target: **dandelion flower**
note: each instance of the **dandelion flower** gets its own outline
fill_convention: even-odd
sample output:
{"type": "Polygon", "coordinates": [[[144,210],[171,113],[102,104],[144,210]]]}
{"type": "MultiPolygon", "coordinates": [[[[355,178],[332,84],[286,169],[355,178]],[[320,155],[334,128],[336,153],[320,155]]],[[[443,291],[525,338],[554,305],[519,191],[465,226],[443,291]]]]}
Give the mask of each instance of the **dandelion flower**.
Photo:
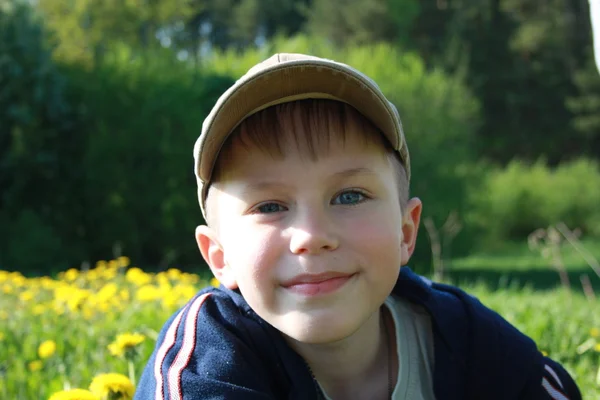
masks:
{"type": "Polygon", "coordinates": [[[150,283],[152,279],[150,275],[146,273],[138,267],[132,267],[128,269],[125,275],[128,282],[136,284],[138,286],[142,286],[150,283]]]}
{"type": "Polygon", "coordinates": [[[131,400],[134,393],[134,386],[127,376],[116,373],[108,373],[104,374],[100,374],[95,377],[90,385],[90,391],[97,396],[101,398],[108,398],[122,400],[131,400]]]}
{"type": "Polygon", "coordinates": [[[41,359],[45,359],[52,356],[55,353],[56,349],[56,344],[54,341],[50,340],[46,340],[39,345],[38,350],[38,354],[41,359]]]}
{"type": "Polygon", "coordinates": [[[216,288],[218,288],[220,285],[220,281],[219,283],[218,279],[213,277],[210,281],[210,285],[216,288]]]}
{"type": "Polygon", "coordinates": [[[136,346],[140,344],[144,341],[146,337],[139,333],[125,333],[117,336],[116,340],[112,343],[107,346],[111,354],[115,356],[121,356],[130,352],[135,349],[136,346]]]}
{"type": "Polygon", "coordinates": [[[43,366],[43,362],[40,360],[35,360],[28,363],[28,368],[31,372],[35,372],[41,370],[43,366]]]}
{"type": "Polygon", "coordinates": [[[81,389],[70,389],[72,390],[67,390],[54,393],[48,400],[99,400],[99,398],[91,392],[87,390],[81,389]]]}
{"type": "Polygon", "coordinates": [[[590,332],[590,336],[595,337],[593,338],[600,337],[600,329],[598,328],[591,328],[589,334],[590,332]]]}
{"type": "Polygon", "coordinates": [[[162,294],[158,287],[151,285],[144,285],[137,290],[136,295],[136,299],[141,302],[148,302],[156,300],[161,298],[162,294]]]}
{"type": "Polygon", "coordinates": [[[34,293],[30,290],[25,290],[27,291],[22,292],[19,297],[21,301],[26,302],[27,302],[31,301],[34,297],[34,293]]]}
{"type": "Polygon", "coordinates": [[[600,343],[596,343],[594,346],[594,350],[597,352],[600,352],[600,343]]]}
{"type": "Polygon", "coordinates": [[[129,258],[125,256],[120,256],[122,257],[118,257],[116,261],[119,267],[126,267],[130,265],[130,260],[129,258]]]}
{"type": "Polygon", "coordinates": [[[70,282],[76,281],[79,276],[79,272],[77,269],[73,268],[72,268],[68,270],[63,274],[64,279],[70,282]]]}

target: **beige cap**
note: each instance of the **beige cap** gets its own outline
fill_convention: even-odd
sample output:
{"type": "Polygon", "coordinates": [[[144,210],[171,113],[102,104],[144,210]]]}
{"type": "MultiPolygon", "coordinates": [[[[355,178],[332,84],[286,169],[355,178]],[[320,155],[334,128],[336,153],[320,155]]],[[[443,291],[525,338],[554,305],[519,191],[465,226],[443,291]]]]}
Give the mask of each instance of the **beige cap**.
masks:
{"type": "Polygon", "coordinates": [[[366,117],[383,133],[400,156],[410,180],[410,170],[409,155],[399,115],[395,106],[388,101],[376,83],[366,75],[347,65],[330,60],[299,54],[283,54],[276,54],[253,67],[221,96],[203,123],[202,131],[194,146],[195,173],[197,178],[199,199],[202,212],[205,218],[205,201],[213,169],[219,153],[228,136],[244,119],[261,110],[274,105],[304,99],[331,99],[349,104],[366,117]]]}

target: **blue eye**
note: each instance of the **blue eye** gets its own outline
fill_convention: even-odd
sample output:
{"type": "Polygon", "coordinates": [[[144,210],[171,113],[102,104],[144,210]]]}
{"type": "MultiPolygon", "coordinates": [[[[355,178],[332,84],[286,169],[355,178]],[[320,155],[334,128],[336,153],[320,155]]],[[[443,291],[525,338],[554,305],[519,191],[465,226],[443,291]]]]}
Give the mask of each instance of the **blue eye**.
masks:
{"type": "Polygon", "coordinates": [[[360,192],[355,190],[349,190],[341,193],[333,200],[333,204],[348,205],[354,205],[358,204],[362,202],[366,199],[366,196],[360,192]]]}
{"type": "Polygon", "coordinates": [[[285,211],[284,207],[279,204],[275,203],[265,203],[256,208],[257,213],[265,214],[274,213],[278,212],[285,211]]]}

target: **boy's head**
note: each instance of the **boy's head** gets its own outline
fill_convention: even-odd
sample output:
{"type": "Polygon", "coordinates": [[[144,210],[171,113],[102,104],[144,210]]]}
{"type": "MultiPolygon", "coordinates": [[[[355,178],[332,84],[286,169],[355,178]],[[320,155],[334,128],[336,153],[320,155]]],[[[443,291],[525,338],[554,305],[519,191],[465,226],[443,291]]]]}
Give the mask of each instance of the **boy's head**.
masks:
{"type": "Polygon", "coordinates": [[[254,68],[223,95],[205,122],[202,134],[194,149],[201,207],[209,226],[197,227],[196,236],[200,250],[216,277],[227,287],[240,290],[251,307],[264,319],[289,337],[302,342],[319,343],[340,339],[356,331],[374,315],[393,288],[401,265],[405,264],[413,251],[420,217],[421,205],[418,199],[408,199],[409,164],[408,153],[397,113],[372,81],[348,66],[300,55],[277,55],[254,68]]]}

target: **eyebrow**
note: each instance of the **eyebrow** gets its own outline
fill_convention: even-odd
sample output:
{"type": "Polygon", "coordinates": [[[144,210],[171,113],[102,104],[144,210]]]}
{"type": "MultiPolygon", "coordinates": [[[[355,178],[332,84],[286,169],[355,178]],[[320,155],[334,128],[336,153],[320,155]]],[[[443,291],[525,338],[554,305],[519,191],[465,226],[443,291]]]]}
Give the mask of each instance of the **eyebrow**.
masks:
{"type": "MultiPolygon", "coordinates": [[[[246,195],[251,193],[270,190],[290,188],[290,185],[285,183],[279,182],[273,182],[265,181],[263,182],[258,182],[249,184],[245,186],[243,190],[243,194],[246,195]]],[[[352,168],[334,173],[335,174],[331,175],[332,180],[336,180],[348,178],[360,175],[375,175],[374,171],[368,168],[360,167],[356,168],[352,168]]]]}

